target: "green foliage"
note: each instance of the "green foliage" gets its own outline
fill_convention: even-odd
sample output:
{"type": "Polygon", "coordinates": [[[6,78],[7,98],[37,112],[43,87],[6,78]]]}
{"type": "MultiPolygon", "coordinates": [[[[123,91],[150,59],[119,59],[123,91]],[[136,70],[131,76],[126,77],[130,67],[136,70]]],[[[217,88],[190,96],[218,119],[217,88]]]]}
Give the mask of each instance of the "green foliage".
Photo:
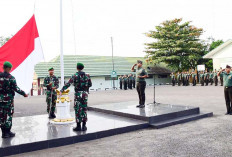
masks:
{"type": "Polygon", "coordinates": [[[0,47],[4,45],[8,40],[11,40],[9,39],[13,36],[7,37],[0,36],[0,47]]]}
{"type": "Polygon", "coordinates": [[[158,26],[156,26],[156,30],[145,34],[156,41],[151,43],[146,43],[146,52],[149,57],[156,63],[164,62],[166,64],[171,68],[178,71],[187,70],[191,68],[195,68],[199,60],[203,56],[206,49],[205,45],[199,38],[203,32],[203,28],[197,28],[191,25],[190,26],[191,21],[183,22],[182,23],[182,19],[173,19],[175,20],[165,21],[158,26]]]}

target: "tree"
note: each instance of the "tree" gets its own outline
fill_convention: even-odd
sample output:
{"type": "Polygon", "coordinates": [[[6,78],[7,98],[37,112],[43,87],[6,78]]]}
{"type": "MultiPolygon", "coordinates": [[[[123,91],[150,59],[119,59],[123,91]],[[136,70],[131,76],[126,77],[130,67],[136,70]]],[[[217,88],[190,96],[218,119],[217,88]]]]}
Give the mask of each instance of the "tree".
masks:
{"type": "Polygon", "coordinates": [[[146,43],[146,51],[147,55],[153,59],[154,63],[158,63],[163,62],[165,63],[174,70],[180,71],[184,70],[188,70],[191,68],[195,68],[199,60],[203,56],[206,49],[206,45],[199,38],[203,32],[203,28],[198,28],[192,25],[190,25],[191,21],[183,22],[181,18],[180,19],[176,19],[168,21],[169,20],[165,21],[158,26],[156,26],[156,31],[149,31],[145,36],[155,39],[155,42],[150,43],[146,43]]]}
{"type": "Polygon", "coordinates": [[[7,37],[0,36],[0,47],[4,45],[8,40],[11,40],[9,39],[13,36],[7,37]]]}

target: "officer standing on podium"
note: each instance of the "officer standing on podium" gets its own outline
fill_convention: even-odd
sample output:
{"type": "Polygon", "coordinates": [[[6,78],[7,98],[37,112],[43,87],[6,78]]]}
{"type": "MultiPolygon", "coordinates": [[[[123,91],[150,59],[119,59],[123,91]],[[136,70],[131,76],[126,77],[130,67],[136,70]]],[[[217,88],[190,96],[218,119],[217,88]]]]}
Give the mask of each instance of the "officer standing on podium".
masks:
{"type": "Polygon", "coordinates": [[[135,107],[144,108],[145,106],[145,93],[146,83],[145,78],[149,77],[148,76],[147,72],[146,71],[142,66],[143,65],[142,61],[138,60],[137,63],[138,64],[134,64],[131,69],[132,72],[136,72],[136,86],[139,98],[139,105],[138,105],[135,107]],[[137,69],[135,69],[135,66],[137,66],[137,69]]]}
{"type": "Polygon", "coordinates": [[[226,103],[227,111],[226,115],[230,114],[231,116],[232,114],[232,77],[231,68],[228,64],[226,67],[226,69],[221,69],[218,74],[218,76],[222,76],[223,77],[224,89],[224,95],[226,103]]]}

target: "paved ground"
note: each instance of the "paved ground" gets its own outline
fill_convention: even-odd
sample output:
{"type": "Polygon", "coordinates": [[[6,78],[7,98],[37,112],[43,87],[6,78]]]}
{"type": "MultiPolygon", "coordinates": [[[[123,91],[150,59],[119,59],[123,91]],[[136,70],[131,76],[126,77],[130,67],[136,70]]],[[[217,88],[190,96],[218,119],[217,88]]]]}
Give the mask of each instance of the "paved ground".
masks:
{"type": "MultiPolygon", "coordinates": [[[[156,88],[157,98],[157,102],[195,106],[199,106],[203,112],[210,111],[214,111],[214,117],[200,120],[156,130],[154,129],[146,129],[92,141],[75,144],[61,147],[38,151],[18,155],[16,156],[35,157],[44,157],[46,156],[53,157],[89,156],[87,157],[95,156],[103,157],[106,156],[118,156],[122,157],[127,156],[172,157],[218,157],[232,157],[232,116],[228,116],[224,115],[225,111],[225,107],[223,93],[223,87],[213,87],[215,86],[203,87],[199,86],[195,87],[183,87],[159,86],[156,88]]],[[[103,91],[91,93],[89,97],[89,105],[122,101],[129,101],[137,99],[135,90],[133,91],[103,91]]],[[[26,102],[26,100],[21,98],[17,98],[15,103],[16,107],[16,113],[18,110],[18,116],[29,115],[31,111],[37,114],[45,112],[41,109],[45,107],[43,97],[35,97],[33,98],[29,98],[30,102],[26,102]],[[24,109],[26,112],[22,113],[24,109]]],[[[146,91],[148,102],[152,101],[153,93],[152,94],[153,89],[148,87],[146,91]]],[[[103,121],[101,125],[105,125],[103,121]]]]}

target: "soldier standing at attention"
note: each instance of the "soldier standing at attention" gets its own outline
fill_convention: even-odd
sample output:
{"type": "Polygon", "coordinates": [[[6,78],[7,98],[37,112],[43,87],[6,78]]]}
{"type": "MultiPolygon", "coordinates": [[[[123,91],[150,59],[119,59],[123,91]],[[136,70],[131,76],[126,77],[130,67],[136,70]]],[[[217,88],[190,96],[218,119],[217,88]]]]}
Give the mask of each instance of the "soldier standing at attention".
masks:
{"type": "Polygon", "coordinates": [[[172,86],[175,86],[175,80],[176,82],[175,76],[176,75],[172,72],[170,76],[171,76],[172,84],[172,86]]]}
{"type": "Polygon", "coordinates": [[[228,115],[228,114],[232,115],[232,77],[231,68],[228,64],[226,67],[226,69],[221,69],[218,74],[218,76],[222,75],[223,76],[224,88],[224,95],[226,103],[227,111],[226,115],[228,115]]]}
{"type": "Polygon", "coordinates": [[[186,86],[189,86],[189,73],[187,72],[185,72],[185,74],[186,86]]]}
{"type": "Polygon", "coordinates": [[[177,75],[178,86],[182,85],[181,84],[181,73],[179,71],[177,75]]]}
{"type": "Polygon", "coordinates": [[[214,76],[215,87],[216,86],[218,85],[218,78],[216,68],[213,74],[214,76]]]}
{"type": "MultiPolygon", "coordinates": [[[[223,76],[222,72],[220,76],[219,74],[220,78],[220,83],[222,87],[223,85],[223,76]]],[[[222,67],[221,66],[220,71],[222,71],[222,67]]]]}
{"type": "Polygon", "coordinates": [[[123,80],[124,85],[123,83],[124,86],[124,90],[127,90],[128,84],[128,79],[127,75],[124,75],[123,80]]]}
{"type": "Polygon", "coordinates": [[[49,113],[49,118],[56,118],[55,112],[56,106],[57,94],[55,90],[59,88],[59,82],[58,78],[54,75],[54,68],[52,67],[48,69],[49,73],[50,74],[46,77],[45,77],[44,81],[43,86],[47,88],[46,94],[47,110],[48,115],[49,113]]]}
{"type": "Polygon", "coordinates": [[[186,84],[186,80],[184,79],[186,79],[185,72],[182,72],[182,78],[183,86],[187,85],[186,84]]]}
{"type": "Polygon", "coordinates": [[[131,89],[132,89],[132,74],[130,74],[128,78],[128,88],[131,89]]]}
{"type": "Polygon", "coordinates": [[[120,89],[122,90],[122,86],[123,80],[122,74],[119,78],[120,89]]]}
{"type": "Polygon", "coordinates": [[[87,107],[88,95],[87,90],[89,85],[88,84],[90,78],[86,75],[86,73],[82,71],[84,69],[84,65],[81,63],[77,63],[77,71],[70,79],[62,88],[60,92],[61,95],[63,91],[69,88],[71,84],[73,84],[75,92],[74,105],[75,115],[77,126],[77,127],[72,130],[76,131],[86,131],[87,129],[86,125],[87,119],[87,107]],[[82,122],[82,126],[81,128],[81,124],[82,122]]]}
{"type": "Polygon", "coordinates": [[[207,71],[205,71],[204,78],[206,86],[208,86],[209,80],[209,75],[207,71]]]}
{"type": "Polygon", "coordinates": [[[4,62],[3,67],[4,72],[0,72],[0,121],[2,133],[2,138],[7,138],[14,137],[15,135],[15,133],[11,132],[12,125],[12,121],[14,110],[14,100],[15,92],[19,93],[19,94],[25,96],[23,97],[28,97],[28,95],[18,87],[15,79],[10,73],[12,66],[13,65],[9,62],[4,62]]]}
{"type": "Polygon", "coordinates": [[[197,76],[195,72],[192,72],[192,85],[195,86],[196,86],[197,76]]]}
{"type": "Polygon", "coordinates": [[[149,77],[148,76],[148,75],[146,71],[142,66],[143,65],[142,61],[138,60],[137,63],[138,64],[134,64],[131,69],[132,72],[136,72],[136,82],[137,82],[136,86],[139,98],[139,105],[138,105],[135,107],[144,108],[145,106],[145,93],[146,83],[145,78],[149,77]],[[135,69],[135,66],[137,66],[137,69],[135,69]]]}
{"type": "Polygon", "coordinates": [[[213,81],[214,75],[212,71],[211,70],[209,75],[210,83],[212,85],[213,85],[213,81]]]}
{"type": "Polygon", "coordinates": [[[204,86],[204,73],[205,72],[201,71],[200,78],[201,86],[204,86]]]}
{"type": "Polygon", "coordinates": [[[136,80],[135,75],[133,75],[132,80],[133,88],[135,88],[135,84],[136,80]]]}

